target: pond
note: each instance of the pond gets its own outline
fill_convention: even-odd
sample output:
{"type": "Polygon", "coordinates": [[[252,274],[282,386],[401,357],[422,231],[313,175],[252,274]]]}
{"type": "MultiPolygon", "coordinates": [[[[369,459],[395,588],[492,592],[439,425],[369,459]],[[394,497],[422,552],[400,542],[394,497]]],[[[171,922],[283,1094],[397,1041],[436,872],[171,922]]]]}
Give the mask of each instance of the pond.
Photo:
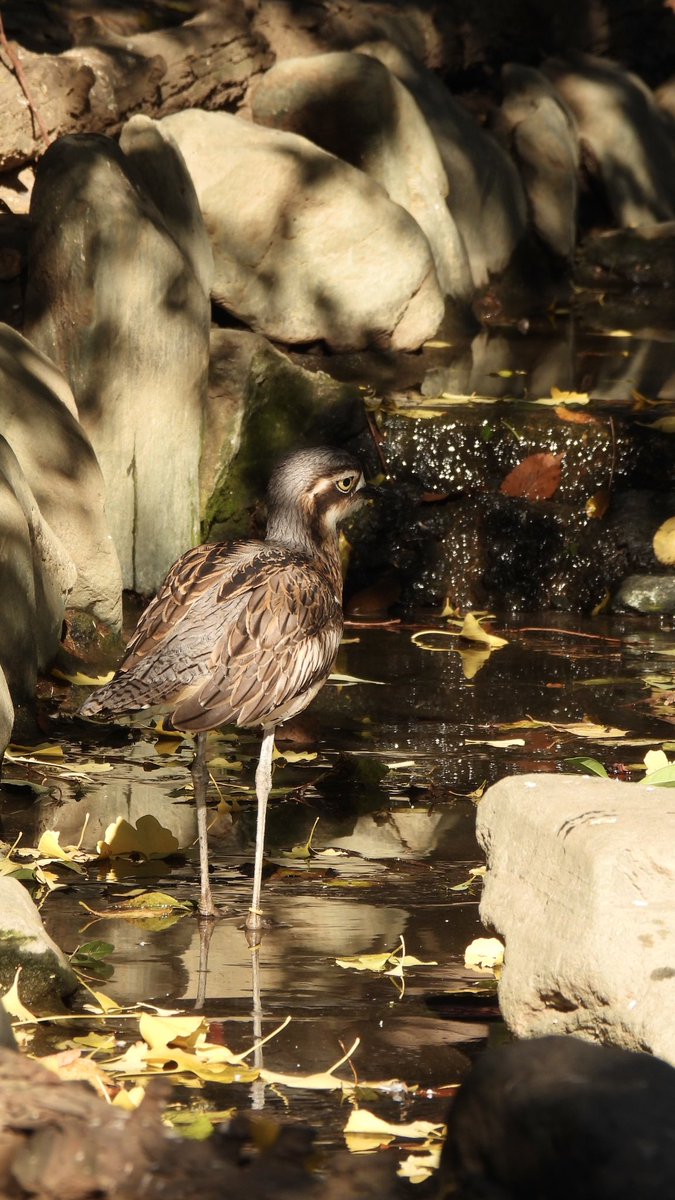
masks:
{"type": "MultiPolygon", "coordinates": [[[[392,1122],[419,1116],[437,1123],[446,1116],[447,1096],[488,1040],[505,1036],[497,1015],[494,975],[465,967],[464,948],[483,933],[478,917],[481,853],[474,836],[475,804],[484,787],[509,773],[573,771],[570,758],[599,759],[611,775],[638,778],[645,750],[673,742],[672,709],[658,710],[658,696],[675,688],[672,619],[611,617],[589,619],[545,613],[490,624],[508,643],[479,660],[470,644],[448,636],[448,621],[422,619],[348,626],[333,680],[291,730],[293,741],[279,741],[270,815],[263,903],[272,924],[255,954],[241,930],[250,895],[255,823],[253,779],[259,744],[254,734],[225,731],[209,740],[213,896],[221,911],[210,941],[206,974],[200,973],[200,936],[193,912],[137,921],[110,909],[140,889],[160,891],[181,902],[198,896],[196,827],[189,772],[193,744],[168,738],[153,728],[85,725],[66,714],[86,692],[55,683],[52,703],[67,700],[49,721],[48,741],[62,746],[63,759],[4,765],[2,839],[34,846],[45,829],[59,830],[61,845],[81,843],[92,851],[118,816],[132,825],[150,813],[158,824],[145,828],[146,846],[163,856],[148,861],[139,853],[89,864],[82,876],[58,870],[64,888],[48,895],[41,911],[49,931],[66,953],[95,938],[112,944],[104,976],[89,982],[124,1007],[141,1001],[186,1014],[194,1011],[202,983],[210,1041],[239,1053],[251,1047],[258,1029],[266,1036],[290,1020],[254,1057],[274,1074],[298,1076],[294,1082],[217,1083],[180,1076],[179,1103],[222,1112],[233,1107],[314,1125],[328,1151],[341,1146],[350,1106],[341,1091],[319,1090],[299,1078],[328,1070],[359,1042],[336,1076],[350,1082],[397,1081],[378,1091],[363,1090],[358,1102],[392,1122]],[[346,957],[394,952],[403,940],[405,954],[421,961],[388,974],[338,963],[346,957]]],[[[41,1024],[32,1049],[44,1054],[90,1032],[115,1034],[117,1054],[138,1039],[137,1012],[41,1024]]]]}

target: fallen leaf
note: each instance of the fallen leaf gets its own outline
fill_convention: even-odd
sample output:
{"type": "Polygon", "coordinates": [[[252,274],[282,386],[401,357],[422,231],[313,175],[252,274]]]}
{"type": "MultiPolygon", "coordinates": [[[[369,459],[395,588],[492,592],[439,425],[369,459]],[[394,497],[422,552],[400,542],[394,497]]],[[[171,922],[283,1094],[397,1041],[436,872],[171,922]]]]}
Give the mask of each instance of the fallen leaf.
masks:
{"type": "Polygon", "coordinates": [[[559,419],[569,423],[588,424],[598,424],[597,418],[587,413],[575,409],[571,409],[561,405],[562,406],[556,406],[554,410],[555,414],[559,419]]]}
{"type": "Polygon", "coordinates": [[[465,615],[459,634],[461,638],[484,645],[491,650],[499,649],[508,644],[507,640],[492,634],[483,629],[479,621],[473,613],[469,612],[465,615]]]}
{"type": "Polygon", "coordinates": [[[464,960],[465,966],[473,969],[480,970],[498,971],[502,966],[504,959],[504,945],[497,938],[478,938],[471,942],[465,951],[464,960]]]}
{"type": "Polygon", "coordinates": [[[608,778],[608,774],[606,769],[603,764],[593,758],[585,757],[574,757],[570,758],[566,758],[565,762],[577,767],[584,772],[604,778],[608,778]]]}
{"type": "Polygon", "coordinates": [[[465,745],[482,745],[494,748],[512,748],[525,746],[525,739],[514,738],[510,739],[465,739],[465,745]]]}
{"type": "Polygon", "coordinates": [[[547,452],[540,452],[531,455],[521,461],[503,480],[499,490],[503,495],[527,499],[531,501],[544,500],[551,498],[559,488],[561,480],[561,463],[564,455],[547,452]]]}
{"type": "Polygon", "coordinates": [[[443,1124],[435,1123],[420,1119],[409,1122],[395,1123],[386,1121],[366,1109],[360,1108],[352,1111],[344,1129],[346,1139],[360,1137],[375,1137],[391,1140],[405,1139],[426,1140],[432,1137],[441,1137],[444,1130],[443,1124]]]}
{"type": "Polygon", "coordinates": [[[36,1019],[34,1014],[24,1005],[19,996],[18,985],[22,967],[18,966],[16,971],[13,982],[9,989],[0,999],[0,1001],[6,1012],[21,1022],[33,1023],[36,1019]]]}
{"type": "Polygon", "coordinates": [[[114,676],[114,670],[99,676],[89,676],[80,672],[68,673],[63,671],[57,667],[53,667],[50,672],[53,677],[70,683],[76,686],[86,686],[99,687],[111,681],[114,676]]]}
{"type": "Polygon", "coordinates": [[[669,566],[675,565],[675,517],[671,517],[660,525],[653,537],[653,547],[654,553],[659,562],[669,566]]]}
{"type": "Polygon", "coordinates": [[[422,1183],[429,1179],[439,1167],[442,1148],[440,1141],[438,1146],[423,1153],[409,1155],[398,1164],[397,1175],[402,1178],[407,1179],[412,1184],[422,1183]]]}
{"type": "Polygon", "coordinates": [[[124,856],[134,853],[139,854],[148,860],[168,857],[176,853],[179,848],[179,842],[169,830],[162,826],[153,814],[145,814],[139,818],[135,825],[131,825],[126,819],[120,816],[106,829],[103,839],[97,843],[97,850],[101,858],[124,856]]]}
{"type": "Polygon", "coordinates": [[[601,488],[592,495],[586,502],[584,507],[587,516],[591,519],[602,519],[605,515],[608,509],[611,497],[610,488],[601,488]]]}

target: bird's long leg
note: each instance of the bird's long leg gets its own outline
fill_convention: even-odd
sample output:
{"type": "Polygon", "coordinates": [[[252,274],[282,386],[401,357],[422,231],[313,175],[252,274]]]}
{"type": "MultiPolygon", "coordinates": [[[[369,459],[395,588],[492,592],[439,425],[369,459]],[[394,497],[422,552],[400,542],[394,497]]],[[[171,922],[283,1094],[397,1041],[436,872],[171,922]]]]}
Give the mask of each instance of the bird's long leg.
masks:
{"type": "Polygon", "coordinates": [[[206,805],[208,777],[206,762],[206,732],[198,732],[196,738],[196,753],[191,768],[197,816],[200,866],[200,892],[199,915],[200,919],[212,920],[217,916],[211,893],[209,874],[207,821],[207,809],[206,805]]]}
{"type": "Polygon", "coordinates": [[[245,926],[247,930],[259,931],[262,925],[262,914],[260,906],[267,802],[271,788],[272,778],[272,759],[274,744],[274,726],[263,727],[263,738],[255,777],[257,800],[256,844],[255,853],[253,892],[251,906],[248,913],[245,926]]]}

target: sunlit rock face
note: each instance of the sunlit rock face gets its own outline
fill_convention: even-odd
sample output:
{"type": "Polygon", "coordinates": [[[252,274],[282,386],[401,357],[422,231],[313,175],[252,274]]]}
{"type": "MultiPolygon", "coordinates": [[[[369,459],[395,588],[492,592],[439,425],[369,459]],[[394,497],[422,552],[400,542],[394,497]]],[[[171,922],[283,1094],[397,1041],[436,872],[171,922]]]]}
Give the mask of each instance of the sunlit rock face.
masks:
{"type": "Polygon", "coordinates": [[[264,128],[225,113],[189,110],[163,119],[161,124],[177,142],[192,177],[210,238],[215,260],[214,301],[254,329],[277,341],[291,344],[321,341],[334,348],[358,348],[368,345],[403,350],[416,349],[437,330],[444,307],[430,246],[416,221],[371,178],[295,134],[264,128]]]}
{"type": "MultiPolygon", "coordinates": [[[[83,135],[58,139],[40,161],[31,207],[33,234],[29,249],[26,328],[31,340],[61,368],[73,389],[81,422],[98,456],[108,493],[108,516],[125,586],[147,594],[154,591],[179,553],[198,539],[200,433],[208,370],[209,299],[204,287],[205,269],[193,240],[189,257],[180,248],[144,187],[138,161],[133,169],[112,139],[83,135]]],[[[176,151],[166,144],[154,165],[158,173],[156,194],[162,195],[162,176],[173,191],[170,224],[175,223],[180,197],[177,179],[189,190],[189,180],[176,151]],[[161,166],[162,158],[172,161],[170,169],[161,166]]],[[[196,205],[184,204],[186,228],[195,220],[196,205]]]]}
{"type": "Polygon", "coordinates": [[[255,86],[251,100],[253,117],[257,123],[301,135],[367,174],[379,183],[391,200],[409,212],[429,240],[441,292],[456,299],[468,299],[473,293],[473,283],[464,242],[448,207],[449,182],[432,132],[410,91],[375,57],[349,52],[335,52],[330,54],[286,60],[275,65],[255,86]]]}
{"type": "Polygon", "coordinates": [[[634,1049],[649,1050],[675,1065],[675,912],[675,814],[664,802],[668,789],[599,778],[538,774],[504,779],[489,789],[479,806],[476,831],[487,856],[488,868],[480,911],[483,922],[500,934],[506,945],[505,964],[499,987],[500,1006],[509,1027],[520,1036],[532,1037],[552,1033],[574,1033],[634,1049]]]}

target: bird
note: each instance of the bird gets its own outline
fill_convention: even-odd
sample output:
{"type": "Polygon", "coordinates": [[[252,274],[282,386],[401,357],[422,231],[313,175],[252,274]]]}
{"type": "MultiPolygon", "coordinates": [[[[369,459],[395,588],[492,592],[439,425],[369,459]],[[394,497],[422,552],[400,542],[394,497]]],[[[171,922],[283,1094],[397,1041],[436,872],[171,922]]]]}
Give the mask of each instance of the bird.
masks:
{"type": "Polygon", "coordinates": [[[244,927],[255,933],[262,929],[261,893],[266,813],[272,778],[275,727],[300,713],[318,693],[334,666],[343,629],[342,575],[338,544],[338,524],[379,491],[367,483],[360,462],[352,454],[333,447],[321,446],[293,451],[276,465],[267,488],[267,519],[265,540],[205,543],[185,552],[172,566],[157,593],[142,614],[113,678],[90,695],[79,710],[82,716],[109,719],[148,709],[168,714],[172,727],[195,736],[196,750],[191,768],[197,816],[200,869],[199,919],[207,921],[217,916],[209,880],[206,798],[208,778],[205,753],[207,732],[225,724],[262,729],[262,741],[255,779],[257,802],[256,838],[252,900],[244,927]]]}

